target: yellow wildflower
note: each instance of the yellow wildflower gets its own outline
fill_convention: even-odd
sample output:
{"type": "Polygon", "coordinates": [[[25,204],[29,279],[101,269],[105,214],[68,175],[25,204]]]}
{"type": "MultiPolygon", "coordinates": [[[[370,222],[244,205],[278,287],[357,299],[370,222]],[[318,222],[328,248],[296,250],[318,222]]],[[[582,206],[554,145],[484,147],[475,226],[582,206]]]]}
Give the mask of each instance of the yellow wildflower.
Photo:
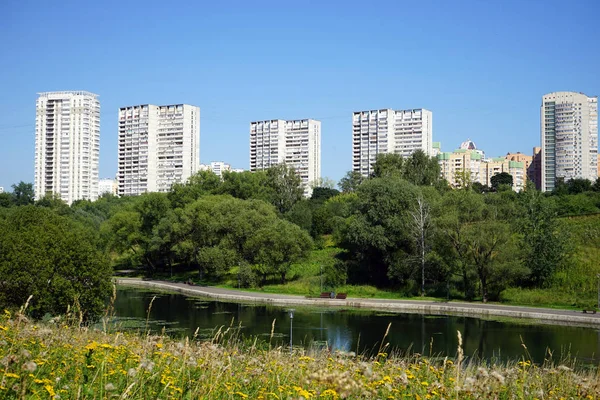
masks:
{"type": "Polygon", "coordinates": [[[16,374],[12,373],[6,373],[5,376],[9,378],[13,378],[17,379],[21,377],[20,376],[16,374]]]}
{"type": "Polygon", "coordinates": [[[56,394],[53,387],[50,385],[45,385],[44,387],[47,392],[48,392],[51,397],[54,397],[56,394]]]}

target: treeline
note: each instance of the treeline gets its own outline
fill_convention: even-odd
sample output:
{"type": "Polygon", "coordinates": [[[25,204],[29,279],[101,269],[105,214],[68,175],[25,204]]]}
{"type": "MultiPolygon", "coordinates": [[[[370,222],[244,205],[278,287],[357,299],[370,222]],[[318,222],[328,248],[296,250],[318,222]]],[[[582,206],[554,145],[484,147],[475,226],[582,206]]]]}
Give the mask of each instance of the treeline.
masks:
{"type": "MultiPolygon", "coordinates": [[[[198,172],[185,183],[174,185],[170,192],[119,198],[106,194],[95,202],[78,201],[68,206],[52,195],[34,202],[32,186],[23,182],[13,186],[13,192],[0,195],[0,304],[22,304],[25,295],[46,282],[55,281],[34,271],[48,269],[53,277],[65,272],[50,272],[61,259],[59,253],[50,251],[52,258],[16,245],[20,241],[38,249],[50,249],[54,240],[66,240],[64,253],[75,255],[85,250],[86,257],[94,256],[94,264],[85,258],[69,260],[70,282],[80,282],[77,290],[68,295],[82,302],[85,289],[95,282],[83,277],[91,266],[99,272],[98,279],[106,279],[112,268],[139,270],[149,276],[157,276],[193,272],[192,277],[207,282],[217,282],[234,276],[241,287],[259,286],[272,282],[287,282],[292,264],[299,262],[314,248],[320,248],[331,242],[340,249],[337,261],[324,269],[326,285],[333,287],[346,284],[371,285],[413,295],[424,294],[441,297],[488,300],[497,299],[505,288],[543,288],[562,285],[573,269],[575,247],[560,216],[600,213],[600,183],[576,180],[558,184],[555,192],[544,194],[530,188],[518,194],[510,190],[510,181],[503,175],[489,189],[462,179],[460,189],[452,190],[441,177],[437,160],[418,151],[406,159],[396,155],[379,156],[368,179],[350,171],[339,183],[339,191],[328,181],[319,182],[309,199],[303,198],[301,182],[292,169],[282,164],[260,172],[224,173],[222,179],[207,171],[198,172]],[[56,233],[48,224],[64,226],[63,230],[77,232],[75,236],[56,233]]],[[[595,281],[598,266],[577,270],[581,280],[595,281]]]]}

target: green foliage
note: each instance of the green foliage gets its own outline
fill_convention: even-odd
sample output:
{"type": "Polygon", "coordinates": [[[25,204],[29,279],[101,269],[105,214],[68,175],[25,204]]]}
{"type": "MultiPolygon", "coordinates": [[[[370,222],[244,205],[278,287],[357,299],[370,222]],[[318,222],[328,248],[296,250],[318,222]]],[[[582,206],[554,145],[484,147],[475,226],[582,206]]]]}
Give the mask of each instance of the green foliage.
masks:
{"type": "Polygon", "coordinates": [[[493,191],[498,191],[504,187],[505,191],[507,187],[512,189],[513,183],[513,176],[506,172],[501,172],[491,177],[490,181],[491,183],[491,187],[493,191]]]}
{"type": "Polygon", "coordinates": [[[343,193],[351,193],[356,191],[360,185],[365,179],[359,172],[355,171],[349,171],[340,181],[338,185],[340,189],[343,193]]]}
{"type": "Polygon", "coordinates": [[[28,309],[34,317],[38,318],[47,313],[54,315],[65,313],[68,306],[75,306],[81,310],[86,319],[93,319],[100,315],[111,292],[110,278],[111,274],[107,259],[99,247],[99,237],[91,231],[48,208],[27,206],[12,209],[5,219],[0,221],[0,292],[0,307],[20,307],[32,296],[28,309]]]}
{"type": "Polygon", "coordinates": [[[373,177],[379,178],[386,177],[400,177],[415,185],[422,186],[434,186],[440,184],[440,168],[437,158],[428,156],[422,150],[418,150],[405,159],[398,154],[391,153],[379,154],[373,166],[373,177]]]}
{"type": "Polygon", "coordinates": [[[221,186],[221,181],[218,176],[211,171],[200,171],[190,177],[186,183],[177,183],[173,184],[168,195],[169,200],[175,208],[179,207],[180,208],[196,200],[204,195],[217,193],[221,186]]]}
{"type": "Polygon", "coordinates": [[[218,192],[220,194],[227,194],[239,199],[257,199],[267,201],[269,201],[269,192],[266,186],[267,176],[265,171],[257,171],[255,172],[245,171],[238,173],[237,172],[225,171],[223,174],[223,181],[218,192]]]}
{"type": "Polygon", "coordinates": [[[278,164],[266,170],[266,179],[265,184],[268,189],[269,197],[270,201],[280,213],[284,214],[290,210],[296,203],[302,199],[303,194],[302,181],[300,177],[295,173],[294,169],[284,164],[278,164]]]}
{"type": "MultiPolygon", "coordinates": [[[[405,254],[410,253],[412,244],[410,236],[407,232],[407,218],[408,212],[417,196],[417,188],[413,185],[394,175],[386,178],[373,178],[362,184],[357,193],[356,213],[348,217],[342,234],[343,238],[341,245],[346,249],[352,262],[349,266],[349,276],[351,283],[359,279],[364,283],[365,279],[379,285],[385,285],[388,280],[388,269],[396,269],[405,263],[405,254]]],[[[401,281],[407,277],[403,275],[399,277],[401,281]]]]}
{"type": "Polygon", "coordinates": [[[285,218],[289,221],[297,225],[306,231],[310,233],[312,229],[313,225],[313,213],[312,209],[311,204],[308,200],[301,200],[295,204],[290,211],[285,214],[285,218]]]}
{"type": "Polygon", "coordinates": [[[556,213],[554,202],[543,196],[540,192],[527,190],[520,199],[523,214],[519,221],[519,230],[523,237],[523,262],[531,271],[529,281],[532,286],[539,287],[546,287],[550,285],[552,277],[555,271],[563,267],[563,263],[567,262],[567,255],[566,236],[559,231],[559,226],[555,217],[556,213]]]}
{"type": "Polygon", "coordinates": [[[248,259],[257,266],[257,272],[262,275],[264,284],[268,274],[280,275],[282,284],[283,284],[290,269],[292,263],[306,257],[313,244],[309,235],[299,227],[286,221],[278,220],[276,222],[256,231],[246,242],[244,248],[244,252],[248,259]]]}
{"type": "Polygon", "coordinates": [[[12,193],[15,206],[29,205],[34,203],[34,191],[32,183],[26,183],[21,181],[17,184],[12,185],[13,192],[12,193]]]}
{"type": "Polygon", "coordinates": [[[257,283],[257,277],[250,264],[246,263],[241,263],[238,270],[238,283],[239,287],[248,288],[252,288],[256,287],[257,283]]]}

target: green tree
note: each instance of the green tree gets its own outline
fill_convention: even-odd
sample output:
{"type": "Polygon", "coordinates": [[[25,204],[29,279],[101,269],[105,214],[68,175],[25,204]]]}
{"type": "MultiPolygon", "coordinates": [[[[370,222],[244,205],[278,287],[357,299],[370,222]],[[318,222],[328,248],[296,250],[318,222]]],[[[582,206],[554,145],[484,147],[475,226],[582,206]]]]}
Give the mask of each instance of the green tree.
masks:
{"type": "Polygon", "coordinates": [[[312,203],[307,200],[301,200],[294,205],[291,210],[287,212],[284,216],[287,220],[297,225],[306,231],[310,233],[312,231],[313,223],[313,209],[310,204],[312,203]]]}
{"type": "Polygon", "coordinates": [[[17,206],[33,204],[35,197],[32,183],[26,183],[21,181],[17,184],[12,184],[14,202],[17,206]]]}
{"type": "Polygon", "coordinates": [[[429,157],[426,153],[421,150],[417,150],[410,155],[403,163],[403,175],[406,180],[417,186],[434,186],[440,181],[440,167],[436,157],[429,157]]]}
{"type": "Polygon", "coordinates": [[[14,198],[12,193],[8,192],[2,192],[4,193],[0,193],[0,208],[7,208],[13,206],[15,202],[14,198]]]}
{"type": "Polygon", "coordinates": [[[501,172],[491,177],[490,181],[491,185],[493,191],[498,191],[503,187],[507,187],[512,190],[513,182],[513,176],[506,172],[501,172]]]}
{"type": "Polygon", "coordinates": [[[303,230],[297,226],[286,221],[278,220],[276,222],[265,227],[259,230],[246,242],[245,249],[245,254],[257,267],[257,269],[263,278],[262,283],[266,282],[267,275],[271,274],[278,275],[281,279],[283,285],[292,263],[306,257],[313,244],[309,235],[303,230]]]}
{"type": "Polygon", "coordinates": [[[390,276],[405,284],[412,272],[412,266],[407,261],[407,255],[411,255],[413,243],[407,227],[409,212],[417,196],[417,187],[396,176],[385,178],[372,178],[362,184],[357,191],[357,198],[355,212],[348,218],[340,232],[340,246],[347,250],[349,263],[348,274],[351,281],[368,282],[375,285],[390,286],[390,276]]]}
{"type": "Polygon", "coordinates": [[[266,186],[267,176],[265,171],[258,171],[252,172],[248,171],[238,172],[225,171],[223,174],[223,181],[218,191],[218,194],[227,194],[240,199],[256,199],[269,201],[269,194],[266,186]]]}
{"type": "Polygon", "coordinates": [[[98,235],[48,208],[28,206],[11,209],[5,220],[0,220],[0,301],[0,307],[21,307],[31,294],[32,298],[28,309],[36,319],[47,313],[57,315],[65,313],[69,307],[79,306],[86,320],[92,320],[101,315],[111,291],[111,271],[106,257],[99,248],[98,235]]]}
{"type": "Polygon", "coordinates": [[[332,188],[322,187],[315,187],[313,190],[312,195],[310,199],[313,203],[317,204],[321,204],[330,198],[341,193],[337,190],[332,188]]]}
{"type": "Polygon", "coordinates": [[[450,274],[459,278],[465,299],[472,300],[475,295],[474,281],[477,277],[474,266],[468,255],[468,226],[484,219],[485,204],[482,196],[467,190],[457,190],[444,193],[436,223],[440,228],[437,232],[437,238],[434,242],[436,253],[444,256],[444,262],[447,266],[450,274]]]}
{"type": "Polygon", "coordinates": [[[343,193],[348,193],[355,192],[361,184],[365,179],[359,172],[355,171],[348,171],[344,177],[339,181],[338,185],[340,189],[343,193]]]}
{"type": "Polygon", "coordinates": [[[577,194],[592,191],[592,184],[590,180],[586,179],[582,179],[571,179],[566,182],[567,188],[567,192],[570,194],[577,194]]]}
{"type": "Polygon", "coordinates": [[[211,194],[215,194],[219,192],[222,183],[219,177],[211,171],[200,171],[190,177],[186,183],[177,183],[173,184],[168,194],[169,200],[174,208],[182,208],[187,204],[191,203],[204,195],[211,194]]]}
{"type": "Polygon", "coordinates": [[[519,229],[523,236],[524,247],[523,252],[523,262],[531,271],[529,282],[532,286],[541,287],[547,287],[551,282],[552,274],[567,261],[567,247],[565,241],[565,236],[560,234],[554,203],[540,192],[536,191],[526,191],[521,199],[523,213],[519,221],[519,229]]]}
{"type": "Polygon", "coordinates": [[[211,277],[217,277],[224,273],[224,268],[231,267],[236,261],[241,259],[246,242],[259,230],[275,222],[278,218],[272,206],[258,200],[242,200],[233,198],[229,196],[205,196],[188,205],[184,209],[177,213],[177,221],[172,224],[174,241],[171,248],[178,260],[189,267],[197,269],[202,279],[206,273],[211,277]],[[219,250],[224,254],[217,258],[219,250]],[[215,261],[214,269],[210,264],[215,261]]]}
{"type": "Polygon", "coordinates": [[[266,170],[266,186],[269,190],[269,197],[270,201],[280,213],[284,214],[292,208],[296,203],[302,199],[303,195],[302,180],[295,172],[293,168],[282,163],[271,167],[266,170]]]}
{"type": "Polygon", "coordinates": [[[389,177],[393,176],[402,177],[404,174],[404,160],[402,156],[398,154],[392,153],[382,153],[377,155],[375,163],[373,165],[373,177],[378,178],[389,177]]]}
{"type": "Polygon", "coordinates": [[[526,273],[519,261],[516,243],[507,223],[493,220],[485,220],[470,224],[466,227],[465,234],[467,255],[474,266],[479,280],[483,302],[485,303],[490,299],[490,295],[497,297],[499,292],[515,280],[523,277],[526,273]],[[491,288],[494,289],[492,294],[491,288]]]}

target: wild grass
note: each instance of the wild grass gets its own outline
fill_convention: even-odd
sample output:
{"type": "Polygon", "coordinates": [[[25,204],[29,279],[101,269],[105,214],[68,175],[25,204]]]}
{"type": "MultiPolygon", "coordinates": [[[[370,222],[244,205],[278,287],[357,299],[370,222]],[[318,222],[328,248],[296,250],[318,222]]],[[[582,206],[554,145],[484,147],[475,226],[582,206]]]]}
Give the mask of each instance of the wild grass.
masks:
{"type": "Polygon", "coordinates": [[[460,346],[455,358],[426,357],[418,354],[403,356],[387,353],[386,333],[382,332],[382,345],[375,357],[323,350],[311,351],[300,348],[275,347],[255,340],[242,340],[237,326],[220,327],[209,341],[198,341],[195,337],[176,340],[163,335],[122,333],[81,327],[76,318],[59,320],[45,324],[30,322],[21,312],[14,315],[6,311],[0,318],[0,399],[102,399],[106,398],[129,399],[391,399],[409,398],[418,399],[463,398],[531,399],[594,398],[600,396],[600,380],[596,370],[577,370],[569,363],[554,364],[550,358],[542,365],[531,364],[525,347],[523,360],[503,364],[465,363],[460,346]]]}

